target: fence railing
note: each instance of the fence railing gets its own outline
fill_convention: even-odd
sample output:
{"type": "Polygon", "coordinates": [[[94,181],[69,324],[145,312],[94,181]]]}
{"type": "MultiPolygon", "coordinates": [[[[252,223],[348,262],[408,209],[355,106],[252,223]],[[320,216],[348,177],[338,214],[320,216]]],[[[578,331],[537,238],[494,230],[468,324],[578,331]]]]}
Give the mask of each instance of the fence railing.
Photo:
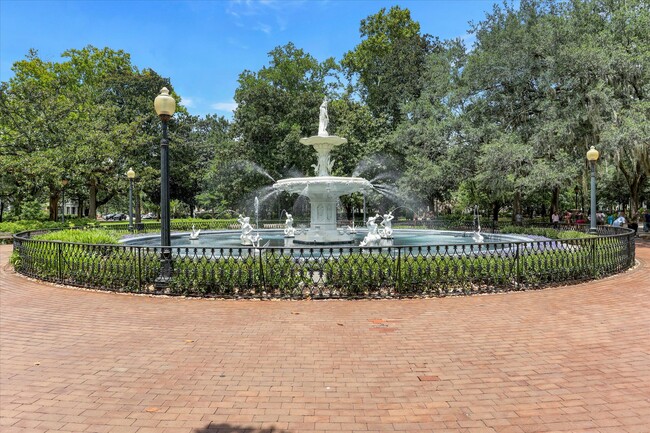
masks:
{"type": "MultiPolygon", "coordinates": [[[[633,266],[635,258],[634,236],[631,230],[600,226],[597,236],[585,238],[473,244],[383,247],[315,247],[295,248],[273,247],[251,248],[171,247],[172,275],[164,294],[234,298],[334,298],[442,296],[532,289],[598,278],[621,272],[633,266]]],[[[156,293],[155,282],[161,271],[161,248],[129,245],[94,245],[32,239],[36,232],[26,232],[14,236],[14,252],[12,262],[19,273],[42,280],[76,286],[123,292],[156,293]]]]}

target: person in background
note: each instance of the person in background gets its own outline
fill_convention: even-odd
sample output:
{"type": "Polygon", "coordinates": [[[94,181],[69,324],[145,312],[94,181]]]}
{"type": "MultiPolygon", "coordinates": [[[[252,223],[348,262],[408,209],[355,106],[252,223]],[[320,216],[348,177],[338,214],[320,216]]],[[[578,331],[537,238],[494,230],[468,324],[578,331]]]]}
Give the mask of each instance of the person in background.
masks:
{"type": "Polygon", "coordinates": [[[559,222],[560,222],[560,218],[558,212],[556,211],[552,213],[551,219],[554,228],[558,228],[559,222]]]}
{"type": "Polygon", "coordinates": [[[650,209],[646,209],[644,213],[644,232],[650,232],[650,209]]]}
{"type": "Polygon", "coordinates": [[[615,227],[624,227],[626,223],[626,219],[624,213],[622,211],[617,219],[613,221],[612,226],[615,227]]]}

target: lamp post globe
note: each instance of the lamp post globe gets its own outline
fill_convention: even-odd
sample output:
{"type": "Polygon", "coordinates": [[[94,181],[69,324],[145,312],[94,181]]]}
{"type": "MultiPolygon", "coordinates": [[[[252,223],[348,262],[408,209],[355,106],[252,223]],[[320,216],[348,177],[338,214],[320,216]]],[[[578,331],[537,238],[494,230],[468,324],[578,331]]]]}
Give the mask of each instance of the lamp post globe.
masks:
{"type": "Polygon", "coordinates": [[[589,232],[593,234],[597,234],[596,207],[596,185],[595,168],[596,162],[599,157],[599,153],[594,146],[591,146],[586,155],[588,162],[589,160],[591,175],[591,215],[590,228],[589,232]]]}
{"type": "Polygon", "coordinates": [[[161,156],[161,201],[160,205],[161,211],[161,269],[160,274],[155,283],[155,287],[160,290],[166,289],[171,277],[171,251],[170,228],[169,178],[169,142],[167,134],[167,124],[173,115],[175,111],[176,104],[174,98],[169,95],[169,90],[164,86],[154,101],[154,108],[162,123],[161,156]]]}
{"type": "Polygon", "coordinates": [[[127,171],[126,175],[129,180],[129,224],[128,229],[131,233],[133,230],[133,184],[136,174],[132,168],[127,171]]]}

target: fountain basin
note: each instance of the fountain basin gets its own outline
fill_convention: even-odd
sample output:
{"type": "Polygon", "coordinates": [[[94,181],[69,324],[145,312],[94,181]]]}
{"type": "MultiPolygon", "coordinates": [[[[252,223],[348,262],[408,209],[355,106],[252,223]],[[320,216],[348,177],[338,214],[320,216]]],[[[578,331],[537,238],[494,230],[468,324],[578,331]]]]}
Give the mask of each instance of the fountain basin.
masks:
{"type": "Polygon", "coordinates": [[[299,243],[314,244],[326,244],[349,243],[354,241],[354,237],[349,234],[337,230],[336,221],[336,207],[339,196],[372,189],[372,185],[368,180],[358,177],[319,176],[315,177],[290,178],[278,181],[272,186],[276,189],[309,197],[311,209],[311,222],[310,227],[306,232],[295,235],[295,241],[299,243]]]}

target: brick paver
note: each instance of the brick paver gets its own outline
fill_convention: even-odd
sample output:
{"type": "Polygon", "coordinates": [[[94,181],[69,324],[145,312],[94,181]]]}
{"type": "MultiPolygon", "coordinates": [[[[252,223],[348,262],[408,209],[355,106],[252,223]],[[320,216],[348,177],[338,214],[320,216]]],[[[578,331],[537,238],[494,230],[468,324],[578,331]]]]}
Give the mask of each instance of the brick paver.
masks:
{"type": "Polygon", "coordinates": [[[624,274],[596,282],[539,291],[455,298],[381,301],[236,301],[146,297],[79,290],[34,282],[14,274],[7,264],[12,247],[0,245],[0,429],[3,433],[22,432],[197,433],[218,432],[390,432],[394,431],[523,433],[528,432],[650,432],[650,245],[645,241],[636,247],[640,266],[624,274]]]}

